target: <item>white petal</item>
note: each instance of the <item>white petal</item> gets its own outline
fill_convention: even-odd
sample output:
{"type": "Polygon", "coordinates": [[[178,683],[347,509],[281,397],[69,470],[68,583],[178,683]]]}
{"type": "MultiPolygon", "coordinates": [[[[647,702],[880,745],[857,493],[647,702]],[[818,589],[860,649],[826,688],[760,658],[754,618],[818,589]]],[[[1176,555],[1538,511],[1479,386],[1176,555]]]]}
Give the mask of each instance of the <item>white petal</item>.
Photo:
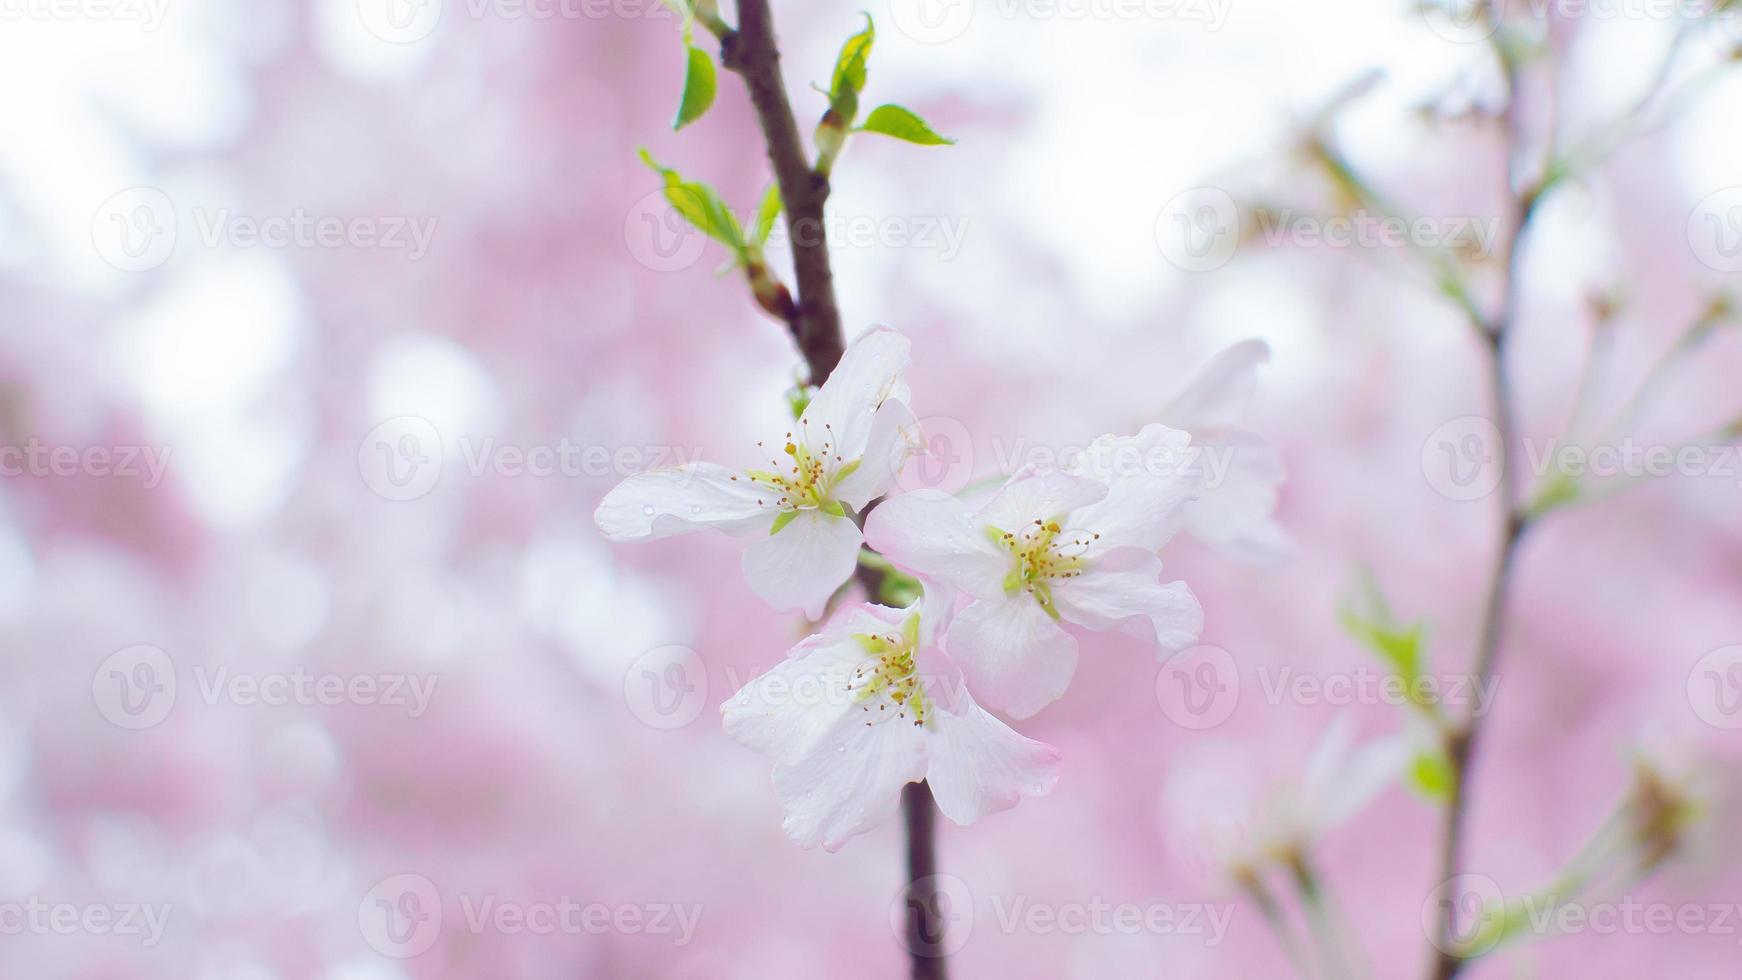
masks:
{"type": "Polygon", "coordinates": [[[1059,751],[1054,747],[1022,736],[975,704],[969,697],[961,714],[940,710],[929,733],[927,778],[941,812],[958,824],[969,825],[984,815],[1013,807],[1024,796],[1043,796],[1050,792],[1059,778],[1059,751]]]}
{"type": "Polygon", "coordinates": [[[903,401],[889,400],[884,402],[874,415],[867,442],[856,469],[834,487],[831,496],[858,511],[873,499],[886,492],[893,483],[908,459],[917,452],[921,444],[921,433],[912,412],[903,401]]]}
{"type": "Polygon", "coordinates": [[[800,611],[813,620],[820,617],[832,593],[853,574],[862,537],[858,528],[851,520],[806,509],[777,532],[750,545],[743,555],[742,568],[753,591],[777,611],[800,611]]]}
{"type": "Polygon", "coordinates": [[[940,639],[953,618],[958,592],[953,585],[935,579],[919,577],[924,594],[916,604],[921,616],[921,625],[918,644],[922,650],[932,646],[940,639]]]}
{"type": "Polygon", "coordinates": [[[1322,831],[1348,821],[1382,791],[1399,778],[1413,752],[1413,748],[1408,739],[1399,735],[1373,739],[1350,752],[1331,784],[1327,785],[1313,798],[1315,830],[1322,831]]]}
{"type": "Polygon", "coordinates": [[[868,443],[875,411],[887,400],[906,400],[907,390],[901,379],[910,362],[910,343],[903,334],[879,326],[868,331],[848,346],[842,358],[808,405],[800,420],[800,430],[812,450],[820,452],[825,441],[831,445],[830,452],[851,459],[862,455],[868,443]]]}
{"type": "Polygon", "coordinates": [[[1235,429],[1209,429],[1193,435],[1202,452],[1206,476],[1205,491],[1185,507],[1186,529],[1198,539],[1232,558],[1254,564],[1273,564],[1293,554],[1292,542],[1274,519],[1280,486],[1285,478],[1285,468],[1277,449],[1255,434],[1235,429]]]}
{"type": "Polygon", "coordinates": [[[758,497],[768,496],[743,475],[713,463],[693,463],[631,476],[610,491],[595,510],[594,522],[610,540],[660,539],[710,527],[737,532],[769,527],[777,513],[771,504],[758,503],[758,497]]]}
{"type": "Polygon", "coordinates": [[[1354,719],[1347,713],[1340,713],[1324,730],[1315,744],[1303,770],[1300,784],[1308,796],[1315,796],[1330,790],[1335,784],[1337,773],[1341,768],[1354,740],[1354,719]]]}
{"type": "Polygon", "coordinates": [[[972,690],[990,706],[1018,718],[1029,717],[1064,694],[1077,662],[1077,641],[1047,615],[1032,595],[1020,594],[979,599],[960,612],[948,628],[944,644],[946,652],[960,666],[972,690]]]}
{"type": "Polygon", "coordinates": [[[820,844],[828,851],[837,851],[847,840],[884,822],[896,810],[903,785],[924,778],[926,766],[925,738],[920,727],[904,722],[846,724],[838,728],[812,755],[795,764],[774,767],[775,791],[786,813],[783,828],[791,838],[807,848],[820,844]]]}
{"type": "Polygon", "coordinates": [[[1099,533],[1099,548],[1135,546],[1158,551],[1186,521],[1186,505],[1200,494],[1203,482],[1203,460],[1195,457],[1188,433],[1151,423],[1133,437],[1103,436],[1095,440],[1073,472],[1104,482],[1109,487],[1105,498],[1070,514],[1071,529],[1099,533]]]}
{"type": "Polygon", "coordinates": [[[1057,469],[1028,467],[1013,476],[975,517],[975,524],[993,526],[1007,532],[1016,532],[1037,520],[1049,520],[1095,503],[1107,496],[1107,488],[1098,481],[1070,474],[1057,469]]]}
{"type": "Polygon", "coordinates": [[[813,753],[840,726],[847,723],[853,701],[848,685],[856,668],[867,659],[865,649],[846,632],[810,636],[793,650],[793,655],[750,682],[720,706],[724,732],[750,749],[769,755],[778,762],[793,764],[813,753]]]}
{"type": "Polygon", "coordinates": [[[920,491],[887,499],[869,512],[865,524],[866,542],[900,568],[930,580],[936,580],[977,595],[999,595],[1011,559],[989,540],[983,529],[975,524],[966,506],[957,498],[935,491],[920,491]]]}
{"type": "Polygon", "coordinates": [[[1269,360],[1269,349],[1263,340],[1247,339],[1222,350],[1201,366],[1180,392],[1171,399],[1160,415],[1161,421],[1173,427],[1194,431],[1200,427],[1233,424],[1244,414],[1256,384],[1256,368],[1269,360]]]}
{"type": "Polygon", "coordinates": [[[1155,553],[1138,548],[1122,548],[1094,558],[1086,571],[1078,577],[1055,582],[1052,590],[1059,612],[1066,620],[1097,630],[1121,630],[1158,643],[1164,650],[1173,651],[1193,644],[1201,632],[1203,621],[1201,605],[1183,582],[1162,583],[1158,580],[1162,565],[1155,553]]]}

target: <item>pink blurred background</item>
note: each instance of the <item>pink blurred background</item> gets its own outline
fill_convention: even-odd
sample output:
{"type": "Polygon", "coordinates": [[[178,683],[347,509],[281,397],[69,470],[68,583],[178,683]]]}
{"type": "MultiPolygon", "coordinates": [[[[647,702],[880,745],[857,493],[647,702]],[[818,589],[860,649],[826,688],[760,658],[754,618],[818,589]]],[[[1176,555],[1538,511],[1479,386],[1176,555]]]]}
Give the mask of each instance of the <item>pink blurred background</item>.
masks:
{"type": "MultiPolygon", "coordinates": [[[[765,611],[741,580],[737,545],[718,535],[608,548],[590,522],[597,500],[621,477],[680,452],[737,464],[780,414],[798,362],[783,331],[754,308],[717,246],[675,236],[637,146],[749,207],[769,178],[741,82],[723,74],[714,111],[679,135],[669,131],[683,65],[675,20],[652,0],[605,3],[133,0],[117,7],[10,4],[0,36],[0,218],[0,440],[10,447],[108,447],[113,459],[9,471],[0,483],[0,602],[7,625],[0,707],[0,907],[166,908],[155,942],[111,928],[0,928],[0,975],[31,978],[888,977],[906,969],[889,917],[903,878],[896,822],[829,856],[786,841],[765,760],[722,736],[716,706],[797,639],[804,624],[765,611]],[[547,934],[469,920],[481,901],[526,909],[567,900],[649,918],[547,934]],[[251,241],[247,226],[335,218],[345,240],[251,241]],[[652,927],[653,909],[699,908],[691,934],[652,927]],[[311,686],[271,704],[246,685],[301,677],[311,686]],[[410,913],[411,933],[382,938],[378,900],[410,913]],[[541,476],[517,467],[515,451],[556,464],[541,476]]],[[[1157,243],[1170,200],[1196,186],[1313,208],[1324,186],[1293,152],[1306,120],[1354,79],[1384,73],[1334,126],[1343,149],[1412,212],[1447,219],[1498,213],[1504,160],[1492,126],[1426,116],[1497,99],[1491,54],[1402,2],[928,6],[878,0],[869,97],[912,106],[960,144],[944,150],[858,139],[835,171],[835,270],[848,331],[886,323],[912,336],[914,407],[976,478],[997,474],[1010,454],[1137,429],[1214,349],[1252,335],[1271,344],[1250,421],[1280,446],[1290,471],[1278,514],[1297,552],[1280,567],[1246,568],[1183,539],[1167,555],[1206,606],[1204,638],[1239,665],[1225,721],[1187,725],[1164,709],[1154,654],[1120,638],[1093,637],[1068,697],[1020,727],[1065,753],[1058,789],[969,828],[942,825],[941,863],[972,892],[971,929],[951,963],[959,976],[1282,976],[1288,968],[1262,920],[1203,860],[1185,777],[1287,778],[1339,714],[1371,737],[1404,729],[1405,708],[1265,695],[1280,670],[1348,679],[1379,670],[1335,616],[1358,567],[1371,566],[1400,614],[1429,619],[1435,671],[1454,674],[1468,661],[1494,544],[1494,499],[1452,500],[1423,469],[1435,430],[1486,409],[1482,352],[1453,308],[1405,277],[1395,250],[1256,246],[1208,273],[1177,269],[1157,243]],[[1228,911],[1227,934],[1004,929],[999,912],[1016,900],[1056,908],[1095,902],[1228,911]]],[[[1711,652],[1742,642],[1742,475],[1671,478],[1548,522],[1526,543],[1471,820],[1469,866],[1515,896],[1548,881],[1622,795],[1639,745],[1734,769],[1742,716],[1701,712],[1688,682],[1711,652]]],[[[1742,82],[1731,77],[1550,203],[1530,244],[1516,363],[1525,435],[1543,441],[1563,431],[1592,331],[1591,295],[1624,296],[1600,403],[1615,408],[1740,266],[1697,241],[1702,207],[1742,180],[1742,82]]],[[[1326,839],[1318,859],[1378,978],[1420,976],[1439,816],[1400,784],[1326,839]]],[[[1729,929],[1554,936],[1481,960],[1474,977],[1735,977],[1742,916],[1729,929]]],[[[1649,85],[1675,19],[1621,9],[1555,21],[1561,129],[1594,133],[1649,85]]],[[[1638,438],[1667,443],[1737,418],[1742,341],[1726,326],[1675,377],[1638,438]]],[[[785,69],[801,121],[815,117],[837,46],[861,21],[848,5],[777,3],[785,69]]],[[[1734,843],[1722,842],[1629,891],[1640,902],[1708,907],[1742,902],[1734,843]]]]}

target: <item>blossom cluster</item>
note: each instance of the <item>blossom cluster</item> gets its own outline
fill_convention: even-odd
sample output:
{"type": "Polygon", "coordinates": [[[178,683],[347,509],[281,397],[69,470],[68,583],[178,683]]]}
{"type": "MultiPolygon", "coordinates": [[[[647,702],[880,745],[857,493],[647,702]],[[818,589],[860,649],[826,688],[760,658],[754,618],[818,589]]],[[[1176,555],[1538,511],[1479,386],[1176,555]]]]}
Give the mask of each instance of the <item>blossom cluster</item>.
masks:
{"type": "Polygon", "coordinates": [[[1239,406],[1268,350],[1253,340],[1225,350],[1134,436],[1104,435],[1065,468],[1029,465],[1012,474],[983,501],[927,491],[890,496],[905,463],[925,446],[903,377],[912,359],[906,336],[876,327],[855,341],[783,435],[757,443],[766,462],[743,470],[698,461],[633,476],[609,492],[594,514],[598,527],[612,540],[649,540],[710,528],[749,538],[741,564],[751,590],[778,611],[796,611],[817,622],[863,563],[891,566],[918,583],[917,595],[903,609],[866,601],[837,610],[778,665],[742,688],[721,707],[726,734],[771,758],[787,834],[801,844],[834,850],[888,818],[905,783],[926,780],[943,814],[961,825],[1051,791],[1059,776],[1059,751],[1021,735],[991,712],[1025,720],[1064,695],[1075,670],[1080,630],[1130,633],[1166,654],[1195,642],[1203,626],[1202,608],[1186,583],[1164,580],[1161,551],[1181,529],[1228,553],[1251,560],[1274,556],[1288,547],[1271,517],[1283,471],[1273,450],[1238,424],[1239,406]],[[1195,442],[1242,449],[1228,480],[1209,488],[1197,467],[1120,467],[1111,462],[1134,455],[1186,459],[1195,442]]]}

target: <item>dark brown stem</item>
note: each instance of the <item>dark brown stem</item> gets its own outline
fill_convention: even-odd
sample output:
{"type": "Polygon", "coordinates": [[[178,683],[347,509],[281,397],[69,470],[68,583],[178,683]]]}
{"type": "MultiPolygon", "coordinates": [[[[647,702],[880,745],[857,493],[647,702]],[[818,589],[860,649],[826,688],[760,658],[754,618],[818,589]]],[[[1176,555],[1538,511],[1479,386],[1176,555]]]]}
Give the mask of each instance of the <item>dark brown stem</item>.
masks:
{"type": "MultiPolygon", "coordinates": [[[[739,27],[721,34],[721,63],[745,80],[764,138],[787,218],[799,299],[783,316],[808,368],[811,384],[824,384],[845,351],[845,338],[834,287],[823,213],[830,190],[829,179],[812,168],[784,86],[768,0],[739,0],[739,27]]],[[[903,906],[907,913],[905,944],[910,953],[914,980],[945,980],[944,922],[935,893],[935,803],[927,784],[920,782],[906,785],[901,802],[906,830],[908,883],[903,906]]],[[[883,573],[862,565],[857,570],[857,579],[871,601],[879,600],[883,573]]]]}
{"type": "Polygon", "coordinates": [[[778,182],[787,221],[798,291],[795,314],[787,319],[789,328],[810,369],[812,384],[821,384],[839,361],[845,346],[825,232],[824,209],[830,190],[828,179],[813,170],[784,86],[768,0],[739,0],[739,27],[721,36],[721,63],[744,78],[764,136],[767,153],[778,182]]]}
{"type": "Polygon", "coordinates": [[[945,980],[947,974],[944,943],[948,923],[939,905],[936,888],[935,829],[936,807],[927,783],[909,783],[904,789],[902,803],[908,848],[908,884],[904,904],[906,919],[905,944],[911,955],[911,975],[914,980],[945,980]]]}

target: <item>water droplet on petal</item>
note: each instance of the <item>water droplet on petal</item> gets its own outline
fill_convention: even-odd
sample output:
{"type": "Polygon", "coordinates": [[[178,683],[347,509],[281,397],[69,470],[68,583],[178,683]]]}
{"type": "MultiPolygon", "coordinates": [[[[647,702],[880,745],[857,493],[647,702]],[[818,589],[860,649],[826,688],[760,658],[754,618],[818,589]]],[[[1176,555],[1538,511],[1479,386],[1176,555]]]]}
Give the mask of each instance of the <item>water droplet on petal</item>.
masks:
{"type": "Polygon", "coordinates": [[[651,517],[655,515],[655,508],[651,505],[645,505],[643,508],[643,512],[645,516],[651,517]]]}

